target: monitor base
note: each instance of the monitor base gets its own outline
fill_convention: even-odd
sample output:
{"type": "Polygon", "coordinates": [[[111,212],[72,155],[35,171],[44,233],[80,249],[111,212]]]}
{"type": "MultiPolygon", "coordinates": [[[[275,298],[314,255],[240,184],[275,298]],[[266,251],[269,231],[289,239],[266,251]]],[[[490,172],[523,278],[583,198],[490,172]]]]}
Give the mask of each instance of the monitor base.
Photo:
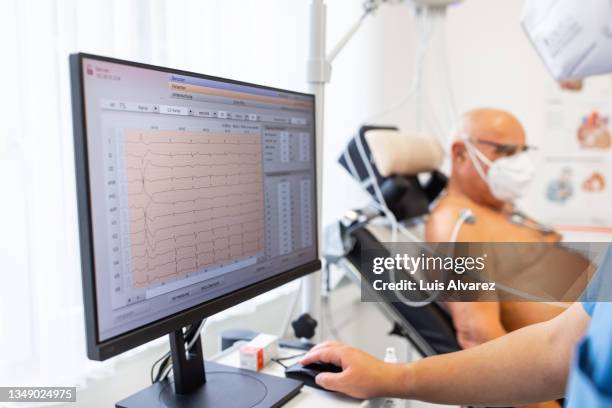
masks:
{"type": "Polygon", "coordinates": [[[229,407],[279,407],[298,394],[303,384],[300,382],[282,377],[278,377],[223,365],[211,362],[206,362],[206,383],[187,394],[176,394],[173,381],[167,379],[142,390],[123,400],[116,403],[116,408],[132,408],[167,407],[171,408],[212,407],[224,408],[229,407]]]}

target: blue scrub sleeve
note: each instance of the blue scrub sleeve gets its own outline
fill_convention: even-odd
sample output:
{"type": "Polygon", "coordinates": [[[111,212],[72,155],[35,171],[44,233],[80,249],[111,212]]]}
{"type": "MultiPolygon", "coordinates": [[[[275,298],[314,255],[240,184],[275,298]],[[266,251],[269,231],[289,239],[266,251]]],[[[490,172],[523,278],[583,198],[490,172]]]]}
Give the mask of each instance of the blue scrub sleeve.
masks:
{"type": "Polygon", "coordinates": [[[592,317],[598,302],[606,301],[612,300],[612,246],[609,245],[605,254],[604,258],[595,274],[590,281],[587,287],[584,291],[581,298],[584,309],[592,317]]]}
{"type": "Polygon", "coordinates": [[[596,408],[603,407],[612,407],[612,301],[595,301],[599,299],[609,299],[612,288],[612,249],[609,248],[605,258],[586,291],[585,298],[589,300],[582,303],[585,310],[591,317],[591,323],[586,336],[581,342],[576,351],[567,391],[567,408],[590,407],[596,408]]]}
{"type": "Polygon", "coordinates": [[[595,302],[582,302],[582,305],[585,311],[588,315],[592,317],[596,304],[595,302]]]}

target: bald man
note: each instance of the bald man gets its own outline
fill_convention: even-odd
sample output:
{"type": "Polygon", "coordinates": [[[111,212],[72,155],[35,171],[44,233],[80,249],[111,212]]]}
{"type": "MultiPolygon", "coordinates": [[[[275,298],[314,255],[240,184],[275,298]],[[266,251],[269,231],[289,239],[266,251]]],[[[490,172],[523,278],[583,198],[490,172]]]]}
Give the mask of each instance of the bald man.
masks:
{"type": "MultiPolygon", "coordinates": [[[[545,233],[533,228],[508,222],[513,210],[513,204],[495,195],[483,177],[488,171],[488,164],[504,157],[509,157],[528,150],[524,128],[520,122],[508,112],[494,109],[479,109],[468,112],[463,116],[457,139],[451,148],[452,171],[446,193],[433,210],[426,225],[426,240],[430,242],[447,242],[451,240],[452,232],[462,212],[469,208],[475,216],[476,223],[462,225],[457,238],[457,242],[557,242],[561,237],[555,233],[545,233]]],[[[551,319],[561,312],[561,308],[530,302],[506,302],[502,303],[486,302],[455,302],[447,304],[457,331],[458,342],[464,348],[469,348],[501,336],[509,332],[528,325],[551,319]]],[[[534,222],[527,219],[526,224],[534,222]]]]}

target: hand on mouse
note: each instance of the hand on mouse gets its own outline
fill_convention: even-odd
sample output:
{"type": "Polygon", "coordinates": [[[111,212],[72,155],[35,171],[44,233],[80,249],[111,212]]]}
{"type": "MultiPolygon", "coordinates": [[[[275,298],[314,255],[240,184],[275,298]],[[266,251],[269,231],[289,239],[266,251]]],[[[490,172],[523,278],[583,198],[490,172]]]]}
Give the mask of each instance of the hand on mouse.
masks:
{"type": "Polygon", "coordinates": [[[356,398],[366,399],[383,396],[393,396],[398,394],[405,383],[405,374],[404,365],[386,363],[362,351],[334,341],[327,341],[317,345],[306,354],[300,362],[304,365],[319,362],[330,363],[342,367],[343,371],[339,373],[320,373],[315,379],[317,384],[327,389],[340,392],[356,398]]]}

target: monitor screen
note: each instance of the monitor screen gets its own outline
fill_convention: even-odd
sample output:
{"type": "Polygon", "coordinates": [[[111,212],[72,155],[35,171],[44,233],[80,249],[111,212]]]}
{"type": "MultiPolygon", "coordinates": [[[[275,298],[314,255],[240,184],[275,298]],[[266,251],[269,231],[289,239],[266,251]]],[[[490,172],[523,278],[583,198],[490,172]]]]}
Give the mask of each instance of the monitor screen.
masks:
{"type": "Polygon", "coordinates": [[[98,342],[102,342],[280,274],[317,259],[316,191],[314,137],[314,97],[310,95],[108,59],[83,56],[80,63],[88,196],[93,276],[98,342]]]}

